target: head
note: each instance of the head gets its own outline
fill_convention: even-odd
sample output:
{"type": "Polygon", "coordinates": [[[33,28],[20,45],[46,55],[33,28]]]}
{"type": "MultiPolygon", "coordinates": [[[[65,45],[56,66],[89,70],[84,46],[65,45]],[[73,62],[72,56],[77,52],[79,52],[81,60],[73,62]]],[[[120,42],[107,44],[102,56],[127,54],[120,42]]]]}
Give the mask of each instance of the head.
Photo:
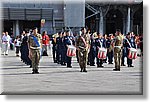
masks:
{"type": "Polygon", "coordinates": [[[98,33],[97,34],[98,38],[102,38],[102,34],[98,33]]]}
{"type": "Polygon", "coordinates": [[[62,32],[62,35],[63,37],[67,35],[66,34],[65,32],[62,32]]]}
{"type": "Polygon", "coordinates": [[[117,29],[115,35],[116,33],[116,37],[117,36],[121,34],[121,30],[119,29],[117,29]]]}
{"type": "Polygon", "coordinates": [[[104,39],[107,39],[107,34],[104,34],[104,39]]]}
{"type": "Polygon", "coordinates": [[[5,34],[7,37],[8,33],[8,32],[6,32],[5,34]]]}
{"type": "Polygon", "coordinates": [[[58,32],[59,37],[62,37],[62,32],[58,32]]]}
{"type": "Polygon", "coordinates": [[[43,31],[42,35],[45,36],[43,35],[47,35],[47,31],[43,31]]]}
{"type": "Polygon", "coordinates": [[[66,36],[70,36],[70,31],[68,29],[66,32],[66,36]]]}
{"type": "Polygon", "coordinates": [[[86,28],[83,27],[81,30],[82,34],[86,34],[86,28]]]}
{"type": "Polygon", "coordinates": [[[131,36],[130,32],[126,35],[126,36],[129,40],[131,36]]]}
{"type": "Polygon", "coordinates": [[[33,30],[33,34],[37,34],[38,32],[38,28],[34,28],[33,30]]]}
{"type": "Polygon", "coordinates": [[[3,32],[2,35],[5,35],[5,32],[3,32]]]}

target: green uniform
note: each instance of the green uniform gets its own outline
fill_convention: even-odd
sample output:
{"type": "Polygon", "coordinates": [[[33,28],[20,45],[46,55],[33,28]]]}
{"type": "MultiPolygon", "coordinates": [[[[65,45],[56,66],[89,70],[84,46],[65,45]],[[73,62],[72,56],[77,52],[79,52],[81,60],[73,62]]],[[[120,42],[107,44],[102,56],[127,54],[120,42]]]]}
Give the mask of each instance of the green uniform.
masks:
{"type": "Polygon", "coordinates": [[[120,65],[122,54],[123,38],[123,36],[119,35],[120,36],[116,36],[115,40],[114,49],[114,54],[115,68],[116,70],[120,70],[120,65]]]}
{"type": "Polygon", "coordinates": [[[39,46],[38,48],[34,40],[33,36],[29,36],[29,37],[28,41],[31,55],[30,59],[32,60],[32,64],[33,72],[38,72],[39,67],[38,69],[38,67],[40,59],[40,54],[41,42],[42,38],[41,34],[36,34],[35,37],[37,38],[39,45],[40,43],[40,48],[39,46]]]}
{"type": "Polygon", "coordinates": [[[80,67],[81,69],[81,73],[82,71],[85,72],[86,71],[86,67],[88,55],[89,50],[88,52],[89,48],[88,47],[90,43],[90,39],[89,35],[85,34],[82,35],[77,37],[76,40],[76,47],[80,49],[78,52],[79,62],[80,67]]]}

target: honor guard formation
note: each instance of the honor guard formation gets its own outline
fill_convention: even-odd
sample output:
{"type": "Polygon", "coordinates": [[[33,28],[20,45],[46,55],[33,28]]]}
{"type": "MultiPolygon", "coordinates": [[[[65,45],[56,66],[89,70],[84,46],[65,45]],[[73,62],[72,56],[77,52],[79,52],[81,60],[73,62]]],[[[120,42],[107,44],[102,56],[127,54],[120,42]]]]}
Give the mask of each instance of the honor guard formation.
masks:
{"type": "Polygon", "coordinates": [[[20,36],[16,36],[16,38],[9,36],[8,32],[3,32],[1,37],[2,41],[2,49],[1,54],[6,57],[9,53],[8,51],[9,49],[13,50],[15,46],[16,53],[16,57],[20,57],[22,62],[28,65],[32,68],[32,74],[38,74],[39,72],[39,63],[42,56],[48,56],[48,49],[52,44],[52,52],[53,62],[59,64],[68,68],[72,68],[72,58],[75,57],[77,62],[79,63],[80,71],[81,72],[87,72],[87,65],[92,66],[96,66],[97,68],[101,68],[106,67],[102,64],[105,63],[112,64],[113,71],[120,71],[121,66],[123,66],[134,67],[132,63],[133,60],[137,58],[137,56],[143,56],[143,35],[135,35],[132,31],[127,34],[122,34],[120,29],[117,29],[115,34],[102,34],[98,32],[90,32],[92,31],[85,29],[87,28],[81,28],[81,31],[79,31],[79,34],[73,34],[70,30],[66,30],[63,32],[59,32],[56,34],[54,34],[50,37],[47,33],[47,31],[43,31],[42,35],[38,33],[38,28],[34,28],[27,31],[23,31],[21,35],[20,36]],[[137,49],[140,49],[141,53],[142,54],[137,54],[137,49]],[[127,62],[127,66],[126,64],[125,62],[127,62]]]}

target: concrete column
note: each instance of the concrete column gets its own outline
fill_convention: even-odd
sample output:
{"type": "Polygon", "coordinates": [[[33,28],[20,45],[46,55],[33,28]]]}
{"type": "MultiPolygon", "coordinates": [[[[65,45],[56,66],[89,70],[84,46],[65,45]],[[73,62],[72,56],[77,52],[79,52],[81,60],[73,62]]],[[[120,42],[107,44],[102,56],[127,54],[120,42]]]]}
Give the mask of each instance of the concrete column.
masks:
{"type": "Polygon", "coordinates": [[[16,35],[17,37],[20,33],[19,28],[19,21],[17,19],[16,24],[16,35]]]}
{"type": "Polygon", "coordinates": [[[128,7],[128,11],[127,20],[127,27],[126,31],[127,33],[131,31],[131,11],[130,7],[128,7]]]}
{"type": "Polygon", "coordinates": [[[102,14],[102,10],[100,13],[99,26],[99,33],[104,34],[104,28],[103,30],[104,22],[103,15],[102,14]]]}
{"type": "Polygon", "coordinates": [[[127,35],[125,34],[127,34],[126,29],[126,20],[127,19],[123,18],[123,34],[127,35]]]}
{"type": "Polygon", "coordinates": [[[103,20],[103,32],[105,35],[106,31],[106,17],[104,17],[103,20]]]}

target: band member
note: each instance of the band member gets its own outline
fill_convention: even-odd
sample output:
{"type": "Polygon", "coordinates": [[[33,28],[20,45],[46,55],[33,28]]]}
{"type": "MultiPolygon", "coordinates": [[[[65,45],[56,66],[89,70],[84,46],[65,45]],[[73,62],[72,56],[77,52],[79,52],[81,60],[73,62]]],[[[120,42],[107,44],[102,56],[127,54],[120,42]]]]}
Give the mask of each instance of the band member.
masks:
{"type": "MultiPolygon", "coordinates": [[[[99,48],[106,48],[106,42],[102,36],[102,34],[98,33],[97,34],[98,38],[95,39],[96,53],[96,55],[98,55],[99,48]]],[[[98,67],[104,67],[103,64],[103,60],[98,58],[97,56],[97,68],[98,67]]]]}
{"type": "Polygon", "coordinates": [[[10,35],[9,37],[8,32],[4,33],[3,31],[2,42],[2,55],[5,55],[3,54],[8,55],[8,51],[10,44],[10,35]]]}

